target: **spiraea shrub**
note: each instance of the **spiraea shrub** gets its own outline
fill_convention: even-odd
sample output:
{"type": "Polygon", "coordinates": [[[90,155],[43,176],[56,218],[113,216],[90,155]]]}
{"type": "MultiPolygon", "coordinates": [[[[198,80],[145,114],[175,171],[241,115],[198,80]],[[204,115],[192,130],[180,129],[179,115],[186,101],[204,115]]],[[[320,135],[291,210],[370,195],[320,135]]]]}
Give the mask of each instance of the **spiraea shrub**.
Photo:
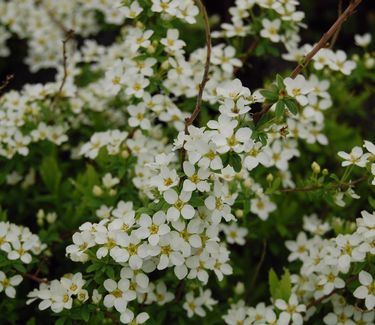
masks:
{"type": "Polygon", "coordinates": [[[14,72],[1,78],[0,90],[0,324],[172,324],[285,325],[289,324],[370,325],[375,323],[375,149],[373,120],[375,63],[371,33],[357,33],[345,50],[336,45],[341,31],[354,16],[363,15],[361,0],[339,1],[338,15],[324,33],[309,45],[301,35],[309,28],[304,19],[312,12],[302,11],[298,0],[233,0],[225,20],[208,13],[204,0],[2,0],[0,4],[0,55],[6,66],[14,56],[11,39],[23,40],[25,56],[24,62],[31,74],[53,70],[53,80],[45,83],[26,82],[18,91],[11,87],[17,77],[17,66],[6,67],[14,72]],[[256,80],[262,86],[255,89],[246,88],[246,80],[256,80]]]}

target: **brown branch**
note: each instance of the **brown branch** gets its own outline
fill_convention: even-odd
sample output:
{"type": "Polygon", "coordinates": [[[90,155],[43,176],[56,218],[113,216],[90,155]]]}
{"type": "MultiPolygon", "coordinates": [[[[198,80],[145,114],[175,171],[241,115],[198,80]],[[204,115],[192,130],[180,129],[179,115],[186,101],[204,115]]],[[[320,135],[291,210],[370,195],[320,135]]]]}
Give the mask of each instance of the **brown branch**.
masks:
{"type": "Polygon", "coordinates": [[[5,80],[1,83],[0,88],[0,93],[7,87],[14,78],[14,76],[12,73],[11,75],[7,75],[5,80]]]}
{"type": "Polygon", "coordinates": [[[62,41],[63,63],[63,77],[61,83],[57,92],[52,101],[51,105],[51,109],[54,107],[58,100],[62,95],[64,86],[66,82],[68,76],[68,72],[67,61],[68,60],[67,51],[66,46],[67,48],[67,44],[74,36],[74,30],[73,32],[72,30],[67,33],[66,38],[62,41]]]}
{"type": "MultiPolygon", "coordinates": [[[[279,190],[282,193],[301,192],[307,192],[316,190],[324,188],[324,184],[320,184],[318,185],[313,185],[300,188],[287,188],[279,190]]],[[[329,189],[346,188],[354,187],[353,186],[367,179],[367,175],[362,177],[356,180],[346,183],[338,182],[340,183],[333,183],[331,188],[327,188],[329,189]]]]}
{"type": "MultiPolygon", "coordinates": [[[[332,38],[331,43],[329,48],[332,49],[334,46],[336,42],[338,37],[341,30],[342,24],[341,24],[334,34],[332,38]]],[[[339,0],[338,5],[338,17],[340,17],[343,11],[343,0],[339,0]]]]}
{"type": "Polygon", "coordinates": [[[205,66],[203,75],[201,83],[199,85],[199,91],[194,111],[190,117],[185,119],[185,133],[188,134],[188,127],[193,124],[194,120],[198,117],[201,109],[203,93],[207,82],[209,79],[208,75],[210,66],[212,45],[210,28],[209,21],[206,9],[204,5],[201,0],[195,0],[200,10],[203,15],[205,29],[206,43],[207,50],[205,66]]]}
{"type": "Polygon", "coordinates": [[[182,280],[181,279],[176,289],[175,302],[177,302],[181,301],[183,294],[183,292],[185,288],[185,282],[182,280]]]}
{"type": "Polygon", "coordinates": [[[32,280],[38,283],[49,283],[48,279],[44,278],[41,278],[36,275],[28,273],[22,273],[23,276],[32,280]]]}
{"type": "MultiPolygon", "coordinates": [[[[343,13],[339,16],[335,22],[329,29],[326,33],[325,32],[319,41],[314,47],[295,68],[290,75],[290,78],[295,79],[299,73],[303,70],[303,68],[309,64],[313,58],[319,51],[320,49],[324,48],[335,33],[342,25],[348,18],[350,16],[354,13],[356,8],[363,0],[352,0],[349,5],[343,13]]],[[[254,114],[253,118],[255,125],[259,121],[261,117],[269,111],[272,105],[265,103],[262,107],[261,111],[254,114]]]]}
{"type": "MultiPolygon", "coordinates": [[[[207,48],[205,65],[201,83],[199,85],[199,90],[197,98],[195,107],[190,118],[185,118],[185,126],[184,131],[186,135],[189,133],[188,128],[194,121],[198,116],[200,112],[201,108],[204,89],[209,78],[209,71],[211,59],[212,43],[211,38],[211,34],[208,16],[206,9],[204,5],[201,0],[195,0],[203,16],[206,40],[206,48],[207,48]]],[[[185,140],[180,151],[181,159],[181,170],[183,167],[183,163],[185,160],[186,153],[184,148],[185,140]]]]}
{"type": "Polygon", "coordinates": [[[298,192],[307,192],[312,191],[323,188],[323,185],[317,185],[313,186],[308,186],[301,188],[288,188],[282,189],[279,191],[283,193],[298,192]]]}
{"type": "MultiPolygon", "coordinates": [[[[250,44],[246,51],[241,59],[242,64],[243,64],[247,61],[249,57],[255,49],[258,44],[258,40],[259,41],[256,37],[250,44]]],[[[238,72],[243,66],[244,65],[237,67],[233,70],[233,75],[236,75],[238,72]]]]}
{"type": "Polygon", "coordinates": [[[267,243],[264,239],[263,241],[263,246],[261,254],[260,259],[256,267],[256,269],[253,277],[252,278],[249,288],[247,292],[247,298],[249,298],[251,292],[253,292],[253,291],[262,266],[265,258],[267,246],[267,243]]]}
{"type": "Polygon", "coordinates": [[[37,3],[46,11],[48,16],[55,25],[66,35],[68,35],[70,31],[70,29],[66,28],[62,21],[59,20],[51,9],[47,8],[42,0],[37,3]]]}

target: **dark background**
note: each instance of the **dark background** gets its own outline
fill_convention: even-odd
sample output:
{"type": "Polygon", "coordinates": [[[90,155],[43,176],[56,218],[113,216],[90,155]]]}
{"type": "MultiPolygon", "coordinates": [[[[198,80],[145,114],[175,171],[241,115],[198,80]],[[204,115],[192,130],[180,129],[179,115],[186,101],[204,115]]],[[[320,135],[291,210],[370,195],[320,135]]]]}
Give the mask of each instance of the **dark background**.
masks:
{"type": "MultiPolygon", "coordinates": [[[[0,82],[4,81],[7,75],[14,74],[14,78],[6,89],[21,89],[24,84],[29,83],[41,83],[53,81],[55,73],[54,69],[45,69],[35,73],[30,73],[27,67],[23,62],[27,52],[27,42],[14,37],[7,41],[12,53],[9,57],[0,59],[0,82]]],[[[332,24],[336,20],[338,12],[338,7],[340,0],[300,0],[301,4],[298,8],[305,12],[305,16],[304,22],[309,26],[301,32],[302,43],[313,43],[318,41],[322,35],[332,24]]],[[[364,0],[359,6],[357,12],[346,21],[343,26],[336,43],[335,48],[349,51],[353,48],[354,40],[354,34],[370,32],[374,39],[375,31],[375,0],[364,0]]],[[[250,66],[244,68],[239,76],[247,86],[253,89],[261,86],[263,82],[260,78],[253,78],[254,74],[258,76],[257,71],[263,71],[262,75],[268,75],[273,71],[279,71],[293,65],[276,58],[264,60],[257,58],[253,58],[250,66]],[[256,68],[251,70],[251,75],[250,77],[247,68],[256,68]]],[[[234,0],[205,0],[209,15],[217,14],[223,22],[229,22],[230,18],[228,8],[234,4],[234,0]]],[[[104,44],[109,44],[115,39],[116,31],[104,31],[94,38],[104,44]]],[[[344,10],[349,3],[350,0],[342,0],[342,6],[344,10]]]]}

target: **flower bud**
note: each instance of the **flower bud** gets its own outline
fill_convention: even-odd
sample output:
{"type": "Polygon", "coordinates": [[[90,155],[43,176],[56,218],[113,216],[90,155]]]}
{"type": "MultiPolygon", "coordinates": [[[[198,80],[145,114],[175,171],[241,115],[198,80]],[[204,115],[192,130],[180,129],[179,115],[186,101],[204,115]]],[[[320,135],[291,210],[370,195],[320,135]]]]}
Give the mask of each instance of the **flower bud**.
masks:
{"type": "Polygon", "coordinates": [[[161,69],[166,70],[169,68],[169,62],[170,61],[166,60],[161,64],[161,69]]]}
{"type": "Polygon", "coordinates": [[[328,169],[325,168],[325,170],[324,168],[322,172],[324,176],[328,175],[329,171],[328,173],[328,169]]]}
{"type": "Polygon", "coordinates": [[[55,222],[57,218],[57,214],[54,212],[50,213],[49,212],[46,216],[46,219],[49,224],[51,224],[55,222]]]}
{"type": "Polygon", "coordinates": [[[243,210],[241,209],[237,209],[235,212],[236,217],[238,218],[242,218],[244,214],[243,210]]]}
{"type": "Polygon", "coordinates": [[[267,182],[270,183],[274,180],[274,178],[272,174],[270,173],[269,173],[266,178],[267,182]]]}
{"type": "Polygon", "coordinates": [[[96,184],[93,188],[93,192],[94,196],[101,196],[103,194],[103,190],[98,186],[96,184]]]}
{"type": "Polygon", "coordinates": [[[150,55],[155,53],[156,49],[153,45],[150,45],[147,49],[147,53],[150,54],[150,55]]]}
{"type": "Polygon", "coordinates": [[[124,149],[121,153],[122,158],[127,159],[129,156],[130,155],[128,149],[124,149]]]}
{"type": "Polygon", "coordinates": [[[234,290],[235,294],[240,295],[242,295],[244,293],[245,289],[244,283],[242,282],[238,282],[235,287],[234,290]]]}
{"type": "Polygon", "coordinates": [[[244,186],[248,188],[250,188],[252,185],[252,181],[250,179],[246,179],[244,182],[244,186]]]}
{"type": "Polygon", "coordinates": [[[321,169],[320,165],[316,162],[314,161],[311,165],[311,167],[313,171],[314,174],[319,174],[321,170],[321,169]]]}

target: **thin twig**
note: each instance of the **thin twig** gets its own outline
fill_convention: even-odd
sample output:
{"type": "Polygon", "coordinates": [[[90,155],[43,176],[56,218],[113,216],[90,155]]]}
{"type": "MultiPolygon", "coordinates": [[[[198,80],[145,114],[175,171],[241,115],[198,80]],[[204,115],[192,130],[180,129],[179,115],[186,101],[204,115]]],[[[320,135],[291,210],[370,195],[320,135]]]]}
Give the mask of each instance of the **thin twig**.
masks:
{"type": "Polygon", "coordinates": [[[22,273],[23,276],[32,280],[38,283],[47,283],[49,282],[48,279],[45,278],[41,278],[36,275],[28,273],[22,273]]]}
{"type": "Polygon", "coordinates": [[[181,279],[176,289],[175,302],[179,302],[182,299],[183,293],[185,286],[185,282],[182,280],[181,279]]]}
{"type": "MultiPolygon", "coordinates": [[[[334,34],[332,38],[331,43],[329,47],[331,49],[333,48],[338,38],[339,34],[341,30],[342,24],[341,24],[334,34]]],[[[338,16],[339,18],[342,13],[343,9],[343,0],[339,0],[338,5],[338,16]]]]}
{"type": "Polygon", "coordinates": [[[254,275],[252,278],[249,288],[247,292],[247,298],[249,298],[251,292],[253,292],[253,291],[262,266],[265,258],[267,246],[267,243],[264,239],[263,244],[262,252],[260,258],[260,259],[256,267],[254,275]]]}
{"type": "Polygon", "coordinates": [[[65,38],[62,42],[63,62],[63,77],[61,83],[57,92],[53,99],[51,104],[51,108],[53,108],[57,102],[60,97],[61,97],[63,93],[63,89],[66,82],[68,76],[68,72],[67,61],[68,60],[67,51],[66,46],[67,48],[67,44],[74,36],[74,31],[70,30],[72,31],[69,31],[65,38]]]}
{"type": "MultiPolygon", "coordinates": [[[[343,13],[339,16],[335,22],[326,33],[324,33],[320,40],[314,47],[295,68],[290,75],[290,78],[294,79],[303,69],[305,67],[310,63],[313,58],[319,51],[321,49],[327,46],[328,41],[331,39],[334,34],[342,25],[347,19],[350,16],[354,13],[356,8],[363,0],[352,0],[349,5],[343,13]]],[[[261,117],[269,111],[272,105],[265,103],[262,107],[261,111],[254,114],[253,118],[255,125],[259,121],[261,117]]]]}
{"type": "Polygon", "coordinates": [[[199,91],[194,111],[190,117],[185,119],[185,133],[188,134],[188,128],[194,121],[198,116],[200,112],[202,103],[202,99],[205,86],[209,79],[208,74],[209,76],[209,71],[211,59],[212,42],[211,41],[211,34],[209,22],[207,12],[205,7],[201,0],[195,0],[202,14],[203,14],[205,30],[206,42],[207,51],[204,71],[201,83],[199,85],[199,91]]]}
{"type": "Polygon", "coordinates": [[[8,75],[7,75],[5,80],[0,84],[0,93],[7,87],[14,78],[14,75],[12,74],[8,75]]]}
{"type": "MultiPolygon", "coordinates": [[[[287,188],[279,190],[279,191],[283,193],[298,192],[306,192],[318,190],[323,188],[325,184],[318,184],[320,185],[305,186],[307,187],[297,188],[287,188]]],[[[341,188],[350,188],[359,183],[367,179],[367,175],[362,177],[356,180],[346,183],[340,183],[340,182],[332,184],[332,189],[341,188]]]]}
{"type": "Polygon", "coordinates": [[[235,68],[234,67],[233,74],[234,75],[236,75],[238,71],[242,68],[244,63],[248,60],[249,57],[255,49],[258,44],[258,40],[259,41],[256,37],[250,44],[246,51],[241,59],[242,65],[235,68]]]}
{"type": "MultiPolygon", "coordinates": [[[[185,126],[184,130],[186,135],[189,133],[188,128],[194,121],[198,116],[201,110],[202,101],[204,89],[209,79],[208,74],[209,76],[209,71],[211,59],[212,44],[211,37],[211,33],[208,16],[206,9],[204,5],[201,0],[195,0],[203,16],[206,40],[206,60],[203,74],[201,83],[199,85],[199,90],[194,110],[191,116],[185,119],[185,126]]],[[[185,160],[186,153],[184,147],[184,142],[180,151],[181,157],[181,169],[185,160]]]]}
{"type": "Polygon", "coordinates": [[[55,25],[66,35],[68,35],[70,31],[70,29],[66,27],[65,26],[56,16],[52,10],[46,7],[43,1],[41,1],[40,0],[39,5],[43,7],[43,8],[47,13],[48,16],[55,25]]]}

